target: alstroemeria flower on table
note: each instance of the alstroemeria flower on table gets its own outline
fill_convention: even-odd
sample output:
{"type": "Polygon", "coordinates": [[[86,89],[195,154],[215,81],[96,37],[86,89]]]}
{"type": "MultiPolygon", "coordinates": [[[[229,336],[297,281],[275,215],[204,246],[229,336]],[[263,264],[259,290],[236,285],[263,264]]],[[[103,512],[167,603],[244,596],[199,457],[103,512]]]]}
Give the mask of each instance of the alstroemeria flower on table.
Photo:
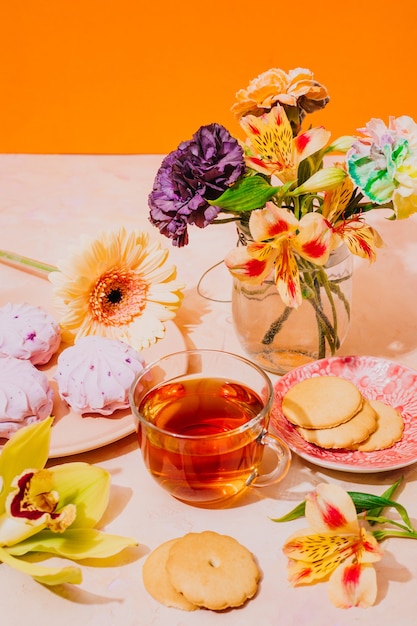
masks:
{"type": "Polygon", "coordinates": [[[366,127],[360,130],[361,134],[347,154],[347,164],[349,175],[368,198],[379,205],[392,202],[392,207],[397,218],[401,219],[406,218],[417,211],[417,124],[410,116],[402,116],[397,118],[390,116],[388,127],[382,120],[374,118],[367,123],[366,127]]]}
{"type": "Polygon", "coordinates": [[[0,497],[0,560],[23,573],[29,574],[37,581],[47,585],[54,585],[64,583],[80,583],[82,579],[81,569],[73,565],[52,568],[25,560],[25,555],[35,552],[58,556],[76,561],[88,558],[103,558],[114,555],[127,547],[138,545],[135,539],[105,533],[95,528],[100,521],[108,505],[110,485],[110,475],[104,469],[81,462],[66,463],[54,467],[44,468],[48,455],[52,417],[21,429],[5,444],[0,456],[0,478],[2,482],[0,497]]]}
{"type": "Polygon", "coordinates": [[[327,262],[332,246],[333,233],[328,223],[319,213],[308,213],[298,220],[291,211],[281,208],[270,202],[266,204],[265,209],[260,209],[252,212],[249,221],[250,231],[254,241],[249,241],[247,245],[242,247],[237,247],[228,254],[225,260],[226,265],[234,277],[240,280],[255,284],[261,283],[274,268],[274,278],[279,293],[284,303],[291,307],[298,307],[302,301],[299,272],[295,253],[307,260],[319,265],[323,265],[327,262]]]}
{"type": "Polygon", "coordinates": [[[359,524],[355,506],[349,494],[337,485],[321,483],[306,499],[305,516],[311,527],[294,533],[285,543],[282,550],[289,559],[288,574],[292,585],[310,584],[322,580],[329,579],[328,591],[330,599],[335,606],[345,608],[353,606],[366,607],[373,605],[377,594],[376,574],[372,564],[382,558],[383,553],[375,537],[359,524]]]}

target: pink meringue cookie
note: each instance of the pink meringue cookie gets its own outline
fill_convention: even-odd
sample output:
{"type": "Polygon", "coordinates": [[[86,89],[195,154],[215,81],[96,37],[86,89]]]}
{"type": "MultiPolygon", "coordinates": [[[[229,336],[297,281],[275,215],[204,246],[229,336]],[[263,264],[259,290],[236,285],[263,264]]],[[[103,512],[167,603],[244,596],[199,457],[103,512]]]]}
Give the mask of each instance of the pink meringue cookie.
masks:
{"type": "Polygon", "coordinates": [[[22,427],[44,419],[51,415],[53,404],[53,393],[46,375],[40,371],[28,361],[10,357],[0,357],[0,438],[8,438],[22,427]]]}
{"type": "Polygon", "coordinates": [[[57,350],[61,341],[61,335],[58,322],[46,311],[42,308],[25,303],[17,304],[8,303],[0,308],[0,356],[12,356],[19,359],[28,360],[34,365],[46,364],[57,350]]]}
{"type": "Polygon", "coordinates": [[[138,352],[124,342],[103,337],[90,335],[78,339],[74,345],[63,350],[58,358],[56,371],[54,377],[57,383],[60,396],[72,409],[81,414],[90,413],[98,413],[102,415],[110,415],[119,409],[127,408],[129,404],[129,389],[136,375],[143,369],[144,361],[138,352]]]}

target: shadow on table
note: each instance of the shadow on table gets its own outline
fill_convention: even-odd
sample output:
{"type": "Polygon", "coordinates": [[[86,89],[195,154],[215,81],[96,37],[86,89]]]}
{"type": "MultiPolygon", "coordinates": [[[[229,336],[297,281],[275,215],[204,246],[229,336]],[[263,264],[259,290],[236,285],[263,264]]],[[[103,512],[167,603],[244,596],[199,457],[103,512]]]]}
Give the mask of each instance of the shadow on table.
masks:
{"type": "Polygon", "coordinates": [[[390,241],[389,246],[379,251],[376,262],[370,265],[367,261],[359,260],[354,271],[352,312],[350,328],[340,353],[345,355],[354,354],[377,356],[395,360],[417,348],[417,317],[415,303],[415,295],[417,288],[417,272],[416,268],[417,248],[411,241],[402,241],[399,236],[397,242],[390,241]],[[408,247],[411,251],[406,253],[408,247]]]}

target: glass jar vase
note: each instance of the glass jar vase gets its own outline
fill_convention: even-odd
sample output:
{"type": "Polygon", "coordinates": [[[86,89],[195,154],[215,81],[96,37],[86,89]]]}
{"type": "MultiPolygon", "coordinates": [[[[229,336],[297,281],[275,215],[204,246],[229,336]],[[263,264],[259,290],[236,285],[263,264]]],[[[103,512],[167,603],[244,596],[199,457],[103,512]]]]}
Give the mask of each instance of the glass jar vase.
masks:
{"type": "Polygon", "coordinates": [[[352,295],[352,255],[346,246],[343,244],[332,252],[326,266],[318,266],[299,257],[297,261],[299,269],[303,299],[301,305],[297,308],[288,307],[283,303],[275,285],[272,274],[261,285],[253,285],[234,279],[232,297],[232,311],[234,327],[242,347],[249,357],[263,368],[273,373],[281,375],[297,367],[318,359],[334,355],[341,346],[346,336],[349,326],[352,295]]]}

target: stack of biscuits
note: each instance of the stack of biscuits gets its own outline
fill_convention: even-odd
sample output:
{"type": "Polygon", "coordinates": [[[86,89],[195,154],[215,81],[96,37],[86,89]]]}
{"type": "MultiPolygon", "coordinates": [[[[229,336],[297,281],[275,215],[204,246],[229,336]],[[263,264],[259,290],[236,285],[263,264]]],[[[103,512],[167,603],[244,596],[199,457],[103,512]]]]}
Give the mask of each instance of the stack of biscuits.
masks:
{"type": "Polygon", "coordinates": [[[282,402],[282,411],[287,420],[293,424],[302,438],[308,442],[325,449],[343,449],[369,452],[388,448],[402,438],[404,427],[403,418],[397,410],[379,400],[366,399],[355,385],[349,380],[335,376],[319,376],[302,380],[287,391],[282,402]]]}
{"type": "Polygon", "coordinates": [[[189,611],[205,608],[217,611],[240,606],[256,594],[260,577],[260,572],[251,552],[232,537],[211,531],[204,531],[200,533],[188,533],[182,537],[170,540],[160,545],[150,553],[143,566],[143,579],[145,587],[152,597],[163,605],[189,611]]]}

